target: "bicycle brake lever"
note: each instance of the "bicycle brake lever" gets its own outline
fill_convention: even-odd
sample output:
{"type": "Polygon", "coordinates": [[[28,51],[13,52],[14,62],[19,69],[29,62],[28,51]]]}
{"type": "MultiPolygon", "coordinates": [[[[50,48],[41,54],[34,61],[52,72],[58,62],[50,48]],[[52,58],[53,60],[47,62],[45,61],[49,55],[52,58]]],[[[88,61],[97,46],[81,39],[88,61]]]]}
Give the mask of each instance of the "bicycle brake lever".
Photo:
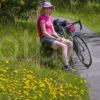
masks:
{"type": "Polygon", "coordinates": [[[82,25],[80,19],[78,22],[80,26],[80,30],[82,30],[82,25]]]}

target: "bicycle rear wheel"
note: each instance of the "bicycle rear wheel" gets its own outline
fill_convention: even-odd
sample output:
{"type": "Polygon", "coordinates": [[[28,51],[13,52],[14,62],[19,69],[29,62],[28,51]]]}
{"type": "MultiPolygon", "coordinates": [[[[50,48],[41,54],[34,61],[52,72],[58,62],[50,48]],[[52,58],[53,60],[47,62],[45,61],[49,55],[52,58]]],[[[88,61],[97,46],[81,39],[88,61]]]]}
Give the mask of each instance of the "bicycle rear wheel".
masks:
{"type": "Polygon", "coordinates": [[[74,48],[75,51],[77,56],[81,62],[82,63],[86,66],[85,67],[89,68],[91,66],[92,62],[92,58],[88,47],[85,41],[84,40],[84,39],[77,35],[76,34],[73,38],[73,42],[74,48]]]}

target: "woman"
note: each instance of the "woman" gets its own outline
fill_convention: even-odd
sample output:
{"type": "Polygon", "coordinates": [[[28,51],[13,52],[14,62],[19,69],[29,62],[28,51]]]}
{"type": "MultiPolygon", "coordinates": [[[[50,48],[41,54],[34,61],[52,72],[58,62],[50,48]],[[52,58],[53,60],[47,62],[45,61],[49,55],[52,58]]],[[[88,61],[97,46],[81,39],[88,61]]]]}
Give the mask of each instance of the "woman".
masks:
{"type": "Polygon", "coordinates": [[[64,64],[63,69],[63,70],[67,71],[71,71],[72,69],[69,65],[69,59],[72,53],[73,49],[73,43],[71,41],[58,36],[54,29],[53,25],[53,21],[51,16],[49,15],[51,15],[54,8],[52,4],[50,2],[46,1],[42,3],[41,8],[41,13],[38,19],[37,24],[38,31],[40,38],[40,40],[44,47],[45,46],[49,46],[54,49],[60,48],[62,51],[62,59],[64,64]]]}

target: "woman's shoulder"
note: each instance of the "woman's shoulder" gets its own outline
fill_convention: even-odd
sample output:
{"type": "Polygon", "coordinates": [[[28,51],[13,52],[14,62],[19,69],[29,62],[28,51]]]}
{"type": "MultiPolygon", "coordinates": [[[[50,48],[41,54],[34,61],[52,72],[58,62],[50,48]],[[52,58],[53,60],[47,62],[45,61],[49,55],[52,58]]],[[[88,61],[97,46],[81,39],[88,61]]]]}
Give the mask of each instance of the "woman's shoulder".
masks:
{"type": "Polygon", "coordinates": [[[48,17],[52,20],[53,20],[53,17],[51,16],[48,17]]]}
{"type": "Polygon", "coordinates": [[[53,23],[53,17],[51,16],[49,16],[49,18],[53,23]]]}
{"type": "Polygon", "coordinates": [[[40,20],[45,19],[45,16],[44,15],[40,15],[39,18],[40,20]]]}

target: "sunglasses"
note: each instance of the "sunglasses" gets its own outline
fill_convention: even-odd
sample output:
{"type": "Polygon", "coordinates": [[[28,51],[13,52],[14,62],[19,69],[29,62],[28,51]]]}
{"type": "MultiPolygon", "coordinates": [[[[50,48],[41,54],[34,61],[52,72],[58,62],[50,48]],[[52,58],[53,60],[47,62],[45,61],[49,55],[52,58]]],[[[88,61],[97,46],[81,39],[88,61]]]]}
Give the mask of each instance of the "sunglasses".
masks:
{"type": "Polygon", "coordinates": [[[45,9],[49,9],[54,10],[54,7],[48,7],[45,9]]]}

